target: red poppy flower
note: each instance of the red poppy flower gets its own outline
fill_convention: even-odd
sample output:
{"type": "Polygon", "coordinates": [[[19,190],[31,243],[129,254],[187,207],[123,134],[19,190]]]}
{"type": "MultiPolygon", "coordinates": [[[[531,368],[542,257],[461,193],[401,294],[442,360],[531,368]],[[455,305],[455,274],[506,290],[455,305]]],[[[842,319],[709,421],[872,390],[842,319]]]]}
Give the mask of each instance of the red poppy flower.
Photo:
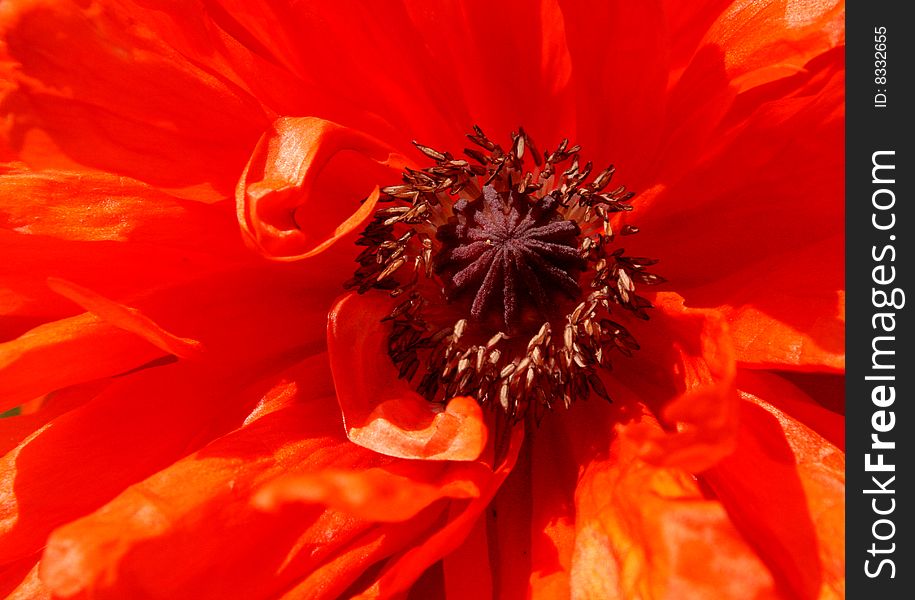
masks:
{"type": "MultiPolygon", "coordinates": [[[[355,3],[7,0],[0,8],[0,108],[3,112],[0,187],[0,341],[0,444],[0,591],[14,598],[303,598],[416,596],[631,598],[841,598],[844,594],[844,460],[840,395],[843,369],[843,2],[761,1],[355,3]],[[413,291],[424,301],[423,323],[464,321],[479,340],[437,351],[444,337],[404,334],[413,291]],[[553,325],[517,342],[535,314],[553,325]],[[604,191],[610,163],[628,190],[604,191]],[[472,124],[479,151],[460,159],[472,124]],[[449,296],[428,294],[423,282],[440,282],[449,296]]],[[[441,334],[460,343],[460,325],[441,334]]]]}

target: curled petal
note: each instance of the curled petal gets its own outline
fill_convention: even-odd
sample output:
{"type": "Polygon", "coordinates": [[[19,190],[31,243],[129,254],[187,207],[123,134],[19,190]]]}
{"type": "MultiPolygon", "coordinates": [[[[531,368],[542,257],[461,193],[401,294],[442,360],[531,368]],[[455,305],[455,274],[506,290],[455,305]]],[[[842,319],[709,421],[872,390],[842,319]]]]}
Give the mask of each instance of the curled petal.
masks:
{"type": "Polygon", "coordinates": [[[359,226],[372,212],[379,196],[376,182],[393,180],[405,162],[380,142],[361,132],[318,118],[282,118],[274,122],[272,129],[262,136],[241,177],[236,190],[238,220],[249,243],[268,258],[287,261],[301,259],[316,255],[359,226]]]}
{"type": "Polygon", "coordinates": [[[434,411],[430,404],[400,378],[387,353],[384,318],[390,311],[389,303],[377,297],[362,296],[352,293],[340,298],[330,312],[328,326],[328,344],[334,380],[348,435],[351,441],[380,453],[405,458],[418,458],[440,460],[476,460],[486,444],[487,432],[480,407],[473,398],[457,397],[449,402],[443,411],[434,411]]]}

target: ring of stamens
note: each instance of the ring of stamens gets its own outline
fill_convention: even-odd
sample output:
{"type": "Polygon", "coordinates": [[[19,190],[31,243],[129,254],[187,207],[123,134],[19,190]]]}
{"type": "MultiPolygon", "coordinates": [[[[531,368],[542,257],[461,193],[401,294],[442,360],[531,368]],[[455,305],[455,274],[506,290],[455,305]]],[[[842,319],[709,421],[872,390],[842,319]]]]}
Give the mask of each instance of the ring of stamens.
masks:
{"type": "Polygon", "coordinates": [[[500,407],[512,421],[531,414],[538,420],[558,402],[566,407],[592,393],[610,400],[597,369],[609,369],[614,350],[628,357],[640,346],[626,328],[610,316],[615,307],[644,320],[652,303],[635,293],[636,284],[654,285],[665,280],[647,270],[657,260],[626,256],[623,249],[612,247],[617,233],[626,237],[639,231],[629,224],[614,232],[613,215],[630,210],[633,193],[620,186],[606,192],[615,171],[612,165],[591,179],[592,163],[580,164],[577,147],[564,140],[554,152],[540,155],[523,129],[513,135],[508,152],[475,127],[469,139],[481,149],[464,149],[469,161],[416,143],[417,148],[436,163],[422,170],[406,169],[402,184],[383,188],[382,204],[356,243],[365,247],[357,260],[360,266],[344,287],[364,293],[377,288],[400,300],[384,320],[389,325],[388,352],[401,378],[415,383],[417,391],[431,402],[445,402],[457,395],[472,395],[484,406],[500,407]],[[532,156],[535,169],[525,171],[524,156],[532,156]]]}

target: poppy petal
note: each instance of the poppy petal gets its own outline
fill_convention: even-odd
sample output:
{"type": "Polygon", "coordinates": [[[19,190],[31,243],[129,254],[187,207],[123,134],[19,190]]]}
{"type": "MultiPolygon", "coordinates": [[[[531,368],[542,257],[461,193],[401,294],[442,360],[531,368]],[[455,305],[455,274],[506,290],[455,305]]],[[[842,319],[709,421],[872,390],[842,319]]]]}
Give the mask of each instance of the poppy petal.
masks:
{"type": "Polygon", "coordinates": [[[694,2],[684,3],[680,0],[663,0],[664,13],[671,43],[671,61],[674,68],[683,66],[688,61],[693,58],[702,39],[707,33],[712,24],[717,20],[733,0],[698,0],[694,2]]]}
{"type": "Polygon", "coordinates": [[[107,2],[91,6],[47,0],[10,5],[0,21],[0,31],[10,61],[1,64],[13,85],[4,98],[4,111],[12,116],[6,120],[5,137],[26,162],[40,166],[67,167],[84,164],[177,190],[191,198],[211,201],[227,196],[253,144],[268,122],[258,101],[213,70],[178,53],[146,28],[130,9],[107,2]]]}
{"type": "Polygon", "coordinates": [[[741,365],[751,368],[772,368],[843,373],[845,366],[845,292],[841,262],[828,261],[824,266],[824,256],[844,256],[843,240],[838,236],[795,253],[792,263],[760,266],[756,279],[731,290],[731,306],[724,311],[730,324],[741,365]],[[771,282],[787,282],[802,273],[803,285],[786,285],[782,290],[771,282]],[[786,322],[778,318],[790,307],[791,320],[786,322]]]}
{"type": "Polygon", "coordinates": [[[580,403],[559,418],[546,418],[528,439],[529,447],[522,448],[514,468],[495,496],[480,521],[461,546],[442,560],[447,597],[468,598],[510,598],[528,595],[532,598],[561,598],[569,596],[569,575],[575,536],[575,508],[573,496],[579,473],[579,466],[569,444],[569,436],[577,436],[593,440],[599,438],[600,424],[607,424],[606,413],[608,405],[601,403],[580,403]],[[472,579],[465,575],[471,571],[477,574],[472,579]]]}
{"type": "MultiPolygon", "coordinates": [[[[795,371],[779,371],[777,374],[799,388],[813,401],[835,415],[840,416],[844,420],[846,407],[845,398],[845,374],[806,373],[795,371]]],[[[807,425],[828,438],[827,434],[820,432],[818,426],[807,425]]],[[[845,445],[830,438],[831,442],[841,447],[845,445]]],[[[790,409],[784,410],[793,415],[790,409]]]]}
{"type": "Polygon", "coordinates": [[[400,525],[377,525],[308,501],[305,505],[291,497],[265,513],[251,503],[261,485],[278,492],[287,486],[272,487],[283,478],[300,483],[309,475],[353,470],[366,475],[363,483],[377,483],[380,469],[420,476],[449,470],[448,463],[405,464],[346,442],[333,398],[312,396],[305,374],[296,380],[305,387],[284,396],[280,406],[126,491],[97,512],[54,531],[43,559],[42,576],[55,593],[65,595],[77,592],[126,596],[174,597],[177,593],[207,597],[246,598],[278,595],[294,583],[311,597],[336,597],[372,563],[413,544],[437,521],[445,506],[424,510],[400,525]],[[187,539],[204,540],[188,553],[187,539]]]}
{"type": "Polygon", "coordinates": [[[712,488],[737,526],[770,568],[779,583],[796,597],[806,599],[844,597],[844,515],[845,463],[843,453],[817,434],[759,398],[746,394],[741,409],[741,424],[736,451],[704,474],[703,478],[712,488]]]}
{"type": "Polygon", "coordinates": [[[24,410],[18,415],[13,418],[7,418],[0,429],[0,455],[4,455],[19,445],[28,437],[59,416],[86,403],[96,396],[110,383],[111,379],[106,378],[84,384],[73,386],[53,392],[41,397],[34,405],[34,409],[28,412],[24,410]]]}
{"type": "Polygon", "coordinates": [[[493,600],[493,582],[490,561],[480,558],[489,556],[489,550],[487,532],[487,518],[480,518],[470,531],[464,541],[454,550],[444,557],[442,563],[444,583],[444,597],[460,599],[493,600]],[[474,577],[468,577],[468,573],[474,573],[474,577]]]}
{"type": "Polygon", "coordinates": [[[280,118],[260,140],[238,184],[236,195],[239,222],[249,243],[267,257],[279,260],[296,260],[314,256],[362,224],[373,211],[379,196],[377,182],[394,179],[405,162],[376,139],[320,118],[280,118]],[[320,180],[325,169],[333,172],[322,188],[320,180]]]}
{"type": "Polygon", "coordinates": [[[454,503],[450,507],[446,524],[438,529],[419,544],[412,548],[392,557],[387,563],[374,583],[355,598],[366,600],[372,598],[387,597],[405,591],[427,568],[441,559],[459,546],[473,529],[476,522],[516,463],[524,438],[524,427],[515,427],[511,432],[506,454],[494,470],[492,478],[482,487],[480,496],[461,505],[454,503]]]}
{"type": "Polygon", "coordinates": [[[565,23],[566,37],[575,75],[573,80],[577,119],[576,142],[588,149],[589,158],[600,168],[617,162],[626,174],[626,184],[638,189],[642,186],[659,141],[663,124],[665,90],[668,84],[668,41],[659,25],[664,20],[659,2],[582,2],[569,0],[560,2],[565,23]],[[636,27],[634,23],[652,23],[647,27],[636,27]]]}
{"type": "MultiPolygon", "coordinates": [[[[316,464],[342,457],[340,444],[326,438],[335,421],[327,406],[334,407],[331,398],[314,398],[310,405],[289,406],[265,416],[125,491],[101,510],[56,530],[50,537],[42,564],[42,577],[55,594],[70,595],[79,592],[129,597],[142,596],[164,598],[190,594],[199,597],[259,597],[279,592],[289,576],[282,568],[303,527],[315,518],[315,511],[300,508],[275,515],[248,507],[251,490],[259,482],[309,462],[316,464]],[[191,551],[186,539],[197,539],[191,551]],[[199,535],[199,527],[206,527],[206,535],[199,535]],[[161,559],[174,554],[176,561],[161,559]]],[[[337,527],[341,534],[353,527],[341,518],[337,527]]]]}
{"type": "Polygon", "coordinates": [[[333,469],[277,480],[258,493],[254,499],[256,506],[269,510],[275,510],[282,505],[294,502],[319,503],[365,520],[383,522],[406,521],[440,498],[473,498],[479,496],[480,491],[476,480],[481,473],[460,464],[446,470],[429,468],[427,460],[421,464],[400,464],[387,468],[371,468],[360,471],[333,469]]]}
{"type": "Polygon", "coordinates": [[[226,29],[294,74],[309,89],[318,91],[319,99],[307,90],[306,110],[287,114],[310,114],[358,128],[391,142],[397,149],[406,150],[411,139],[449,146],[460,144],[465,130],[473,123],[505,133],[522,123],[550,144],[557,143],[571,111],[569,93],[571,70],[560,13],[555,2],[548,0],[535,5],[507,1],[496,6],[482,1],[438,3],[432,10],[426,3],[412,1],[389,3],[383,7],[363,0],[348,1],[343,5],[305,7],[295,4],[260,1],[220,0],[214,18],[226,29]],[[359,28],[360,35],[350,35],[354,26],[359,28]],[[527,101],[535,93],[538,103],[527,101]],[[544,103],[554,110],[540,110],[544,103]]]}
{"type": "Polygon", "coordinates": [[[199,340],[206,350],[197,356],[215,368],[243,367],[252,369],[262,361],[285,354],[299,358],[325,349],[324,328],[327,312],[336,294],[337,272],[345,257],[329,255],[306,263],[283,267],[262,261],[254,264],[226,265],[223,271],[201,275],[190,281],[162,287],[134,300],[132,304],[168,331],[177,331],[189,338],[199,340]],[[264,290],[270,290],[269,302],[265,302],[264,290]]]}
{"type": "Polygon", "coordinates": [[[751,0],[739,0],[730,4],[711,27],[706,37],[706,42],[720,46],[724,51],[729,75],[742,90],[796,73],[813,57],[839,45],[844,41],[844,1],[830,0],[822,2],[792,2],[788,0],[773,0],[762,2],[751,0]]]}
{"type": "Polygon", "coordinates": [[[418,458],[440,460],[477,460],[486,444],[487,430],[479,404],[471,398],[459,397],[450,400],[444,411],[433,412],[430,404],[400,378],[392,362],[387,359],[386,342],[383,319],[391,311],[386,300],[352,293],[341,297],[330,312],[328,324],[328,346],[337,394],[349,437],[355,443],[381,453],[404,458],[418,458]]]}
{"type": "MultiPolygon", "coordinates": [[[[581,421],[563,426],[560,419],[555,419],[550,423],[544,423],[533,439],[531,479],[531,490],[537,490],[532,499],[531,530],[531,571],[529,582],[532,599],[567,598],[570,593],[570,575],[575,542],[575,509],[574,492],[578,479],[578,464],[569,448],[567,435],[581,435],[581,421]]],[[[594,424],[590,422],[586,425],[590,427],[594,424]]]]}
{"type": "Polygon", "coordinates": [[[842,197],[843,181],[834,174],[842,171],[843,101],[843,77],[840,71],[823,74],[827,81],[809,81],[793,96],[763,103],[737,125],[720,132],[721,143],[706,152],[685,178],[643,192],[633,203],[632,222],[651,235],[632,236],[626,242],[641,253],[648,240],[655,255],[661,252],[659,269],[681,289],[688,290],[721,282],[761,260],[790,257],[790,252],[829,237],[841,223],[842,213],[835,210],[836,199],[842,197]],[[708,235],[728,228],[740,227],[743,236],[708,235]],[[829,153],[822,150],[826,139],[835,150],[829,153]],[[816,163],[806,160],[813,152],[818,156],[816,163]],[[709,265],[703,269],[694,268],[696,264],[709,265]]]}
{"type": "MultiPolygon", "coordinates": [[[[26,439],[0,461],[0,562],[40,548],[51,529],[99,507],[131,484],[146,477],[229,430],[240,426],[253,405],[274,383],[283,365],[215,368],[197,361],[179,363],[135,372],[112,383],[90,401],[58,417],[26,439]]],[[[324,394],[332,390],[325,356],[319,355],[298,365],[289,375],[301,390],[324,394]]]]}
{"type": "MultiPolygon", "coordinates": [[[[453,139],[448,128],[437,136],[442,144],[459,143],[467,127],[475,123],[492,135],[500,137],[522,125],[544,150],[559,143],[562,138],[576,134],[573,64],[568,45],[569,38],[562,3],[554,0],[539,0],[534,3],[510,0],[496,4],[482,0],[438,3],[433,11],[423,1],[407,0],[405,4],[418,36],[431,51],[430,59],[437,68],[444,69],[450,80],[445,83],[451,95],[461,101],[456,106],[440,103],[436,106],[448,106],[452,121],[463,128],[453,139]]],[[[433,79],[425,85],[441,84],[433,79]]]]}
{"type": "Polygon", "coordinates": [[[626,246],[630,253],[660,257],[658,272],[674,283],[691,307],[720,307],[732,324],[740,362],[749,366],[812,369],[836,372],[842,365],[843,282],[842,241],[834,232],[842,230],[842,213],[834,208],[843,195],[843,180],[834,176],[843,170],[842,75],[833,60],[828,69],[807,81],[792,97],[761,103],[741,125],[722,133],[722,144],[679,181],[659,185],[641,195],[634,205],[633,222],[652,235],[633,236],[626,246]],[[741,236],[715,236],[714,231],[741,230],[741,236]],[[768,348],[755,340],[772,340],[768,348]],[[824,144],[835,151],[823,151],[824,144]]]}
{"type": "Polygon", "coordinates": [[[532,544],[534,537],[531,520],[533,512],[532,459],[531,436],[526,436],[527,445],[522,446],[514,467],[500,487],[482,517],[485,521],[487,537],[487,551],[483,556],[488,559],[494,598],[509,598],[517,596],[518,591],[528,589],[532,568],[532,544]]]}
{"type": "MultiPolygon", "coordinates": [[[[43,323],[71,316],[78,312],[74,303],[51,289],[46,283],[50,276],[72,281],[114,300],[130,304],[151,292],[150,281],[157,281],[156,286],[171,286],[202,278],[212,277],[213,273],[230,269],[238,255],[234,253],[223,254],[148,244],[108,242],[70,242],[43,236],[33,236],[0,230],[0,251],[11,261],[0,265],[0,308],[10,321],[0,328],[0,333],[9,339],[43,323]]],[[[238,240],[237,248],[242,249],[244,245],[238,240]]]]}
{"type": "MultiPolygon", "coordinates": [[[[460,140],[462,124],[470,121],[466,111],[461,111],[457,87],[453,82],[454,62],[443,62],[436,56],[442,35],[448,33],[450,23],[437,20],[434,28],[426,29],[416,26],[402,3],[389,3],[382,7],[372,2],[357,0],[335,5],[304,5],[266,0],[220,0],[209,3],[210,13],[220,26],[251,49],[294,76],[298,96],[294,105],[298,110],[279,113],[312,115],[361,129],[406,150],[412,138],[431,143],[445,132],[450,132],[449,139],[460,140]]],[[[444,11],[438,7],[430,14],[438,15],[444,11]]]]}
{"type": "MultiPolygon", "coordinates": [[[[704,46],[692,59],[671,85],[666,95],[666,103],[658,149],[650,164],[650,181],[660,181],[665,182],[678,179],[693,168],[697,157],[719,141],[719,126],[731,110],[737,95],[727,76],[721,51],[713,46],[704,46]]],[[[629,182],[629,166],[627,157],[626,171],[620,173],[629,186],[638,185],[639,181],[629,182]]],[[[634,206],[642,200],[637,195],[634,206]]],[[[670,43],[678,43],[674,37],[670,43]]],[[[641,165],[633,165],[636,169],[641,165]]],[[[636,191],[643,191],[636,187],[636,191]]]]}
{"type": "Polygon", "coordinates": [[[118,374],[142,365],[163,355],[163,351],[148,343],[138,336],[105,321],[95,315],[86,314],[39,326],[12,341],[0,344],[0,368],[3,374],[0,385],[2,411],[34,399],[54,390],[99,378],[118,374]]]}
{"type": "Polygon", "coordinates": [[[51,391],[98,378],[119,374],[167,354],[185,358],[201,356],[201,346],[198,341],[173,335],[138,310],[109,300],[94,292],[63,280],[54,278],[48,280],[48,286],[92,312],[40,326],[12,341],[0,345],[0,369],[5,373],[1,390],[5,393],[4,401],[12,406],[31,400],[51,391]],[[36,371],[45,369],[49,364],[54,366],[41,377],[33,377],[36,371]]]}
{"type": "MultiPolygon", "coordinates": [[[[443,515],[440,507],[433,505],[406,523],[376,525],[368,527],[358,520],[362,530],[341,539],[342,532],[333,524],[341,518],[334,512],[324,513],[331,516],[327,521],[341,548],[331,545],[326,562],[316,566],[304,567],[302,578],[280,596],[281,600],[297,600],[304,597],[328,598],[352,597],[355,593],[377,577],[380,569],[393,553],[415,546],[436,529],[447,515],[443,515]]],[[[329,529],[328,523],[318,523],[309,534],[310,538],[323,542],[329,529]]]]}
{"type": "MultiPolygon", "coordinates": [[[[844,451],[845,443],[845,421],[843,415],[824,408],[810,390],[804,389],[785,377],[785,373],[774,373],[765,371],[738,369],[737,386],[743,392],[758,398],[763,398],[774,408],[815,432],[834,446],[844,451]]],[[[828,377],[835,380],[833,385],[827,388],[830,399],[844,404],[844,376],[819,376],[828,377]]]]}
{"type": "Polygon", "coordinates": [[[34,171],[18,163],[0,165],[0,227],[32,235],[49,236],[64,240],[148,243],[163,246],[228,253],[238,246],[237,235],[227,230],[226,207],[206,205],[177,198],[135,180],[105,172],[89,170],[70,171],[54,170],[34,171]]]}
{"type": "Polygon", "coordinates": [[[226,203],[211,205],[181,200],[122,176],[92,171],[30,171],[21,165],[0,166],[0,253],[9,259],[0,264],[0,310],[9,318],[0,335],[10,339],[41,323],[74,314],[74,304],[52,290],[45,281],[51,276],[77,282],[107,297],[122,301],[148,291],[151,281],[182,282],[206,272],[225,269],[230,263],[250,261],[250,255],[237,234],[234,213],[226,203]]]}
{"type": "MultiPolygon", "coordinates": [[[[228,269],[195,281],[164,288],[136,302],[140,310],[166,331],[179,331],[203,342],[208,351],[197,356],[208,363],[208,368],[252,370],[263,366],[263,361],[282,366],[285,354],[294,351],[298,358],[323,349],[325,342],[323,331],[327,309],[336,293],[326,280],[335,278],[337,258],[329,257],[313,264],[278,270],[272,265],[228,269]],[[266,285],[272,290],[271,303],[264,304],[262,292],[266,285]]],[[[0,345],[4,375],[1,381],[4,401],[14,406],[67,386],[125,372],[163,356],[163,352],[136,335],[89,314],[39,326],[16,340],[0,345]],[[43,377],[34,377],[35,372],[43,372],[43,377]]],[[[153,339],[164,334],[152,328],[153,339]]],[[[129,326],[135,315],[126,314],[129,326]]],[[[141,328],[149,326],[141,320],[137,323],[141,328]]],[[[170,345],[166,335],[159,341],[170,345]]],[[[115,306],[115,314],[124,309],[115,306]]]]}
{"type": "MultiPolygon", "coordinates": [[[[25,557],[19,560],[0,566],[0,595],[7,599],[14,590],[28,589],[32,580],[37,578],[37,563],[40,556],[37,554],[31,556],[25,557]]],[[[30,597],[19,592],[15,597],[24,599],[30,597]]],[[[41,595],[36,589],[36,595],[41,598],[48,598],[47,594],[41,595]]]]}
{"type": "Polygon", "coordinates": [[[41,580],[39,576],[39,565],[37,562],[27,573],[20,583],[6,596],[6,600],[51,600],[52,596],[50,591],[41,580]]]}
{"type": "MultiPolygon", "coordinates": [[[[705,499],[694,478],[685,471],[655,466],[640,459],[640,449],[623,435],[607,442],[603,452],[599,447],[580,453],[583,471],[576,491],[576,534],[571,575],[572,597],[713,598],[777,598],[768,570],[730,522],[720,503],[705,499]]],[[[651,418],[643,415],[637,421],[651,428],[651,418]]]]}

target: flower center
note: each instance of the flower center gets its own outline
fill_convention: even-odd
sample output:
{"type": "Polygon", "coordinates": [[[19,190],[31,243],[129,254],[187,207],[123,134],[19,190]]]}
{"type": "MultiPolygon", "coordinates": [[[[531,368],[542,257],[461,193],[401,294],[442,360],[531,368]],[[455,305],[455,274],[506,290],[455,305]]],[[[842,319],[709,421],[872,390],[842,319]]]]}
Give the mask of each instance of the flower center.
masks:
{"type": "MultiPolygon", "coordinates": [[[[558,404],[566,406],[593,393],[610,400],[598,369],[609,369],[613,352],[629,356],[640,347],[626,328],[610,315],[618,309],[644,320],[652,303],[635,293],[636,284],[657,284],[664,280],[646,270],[655,260],[625,256],[624,249],[615,247],[617,213],[632,210],[628,202],[635,195],[621,186],[606,192],[615,170],[611,165],[591,179],[592,163],[579,164],[579,146],[570,147],[565,139],[554,152],[540,155],[523,129],[512,135],[512,146],[507,152],[476,127],[468,138],[482,150],[464,149],[470,162],[416,143],[435,164],[421,171],[406,169],[402,184],[385,188],[382,204],[356,244],[366,247],[358,258],[359,268],[345,286],[361,293],[384,289],[395,301],[384,326],[390,327],[387,351],[401,377],[415,383],[417,391],[431,402],[446,402],[457,395],[472,395],[483,406],[499,407],[514,421],[531,414],[537,419],[558,404]],[[525,169],[525,154],[533,157],[534,169],[525,169]]],[[[635,226],[619,227],[619,235],[638,233],[635,226]]]]}
{"type": "Polygon", "coordinates": [[[574,300],[582,294],[576,276],[584,265],[578,246],[579,227],[574,221],[564,220],[557,210],[558,203],[550,196],[537,200],[515,190],[500,192],[492,185],[485,185],[481,197],[471,202],[460,200],[454,204],[455,221],[438,228],[437,237],[444,245],[437,257],[435,271],[441,275],[449,298],[456,298],[466,294],[472,296],[470,315],[475,321],[485,321],[488,311],[497,313],[499,319],[490,319],[493,325],[511,332],[518,330],[524,310],[533,306],[541,319],[552,317],[555,294],[562,293],[574,300]]]}

